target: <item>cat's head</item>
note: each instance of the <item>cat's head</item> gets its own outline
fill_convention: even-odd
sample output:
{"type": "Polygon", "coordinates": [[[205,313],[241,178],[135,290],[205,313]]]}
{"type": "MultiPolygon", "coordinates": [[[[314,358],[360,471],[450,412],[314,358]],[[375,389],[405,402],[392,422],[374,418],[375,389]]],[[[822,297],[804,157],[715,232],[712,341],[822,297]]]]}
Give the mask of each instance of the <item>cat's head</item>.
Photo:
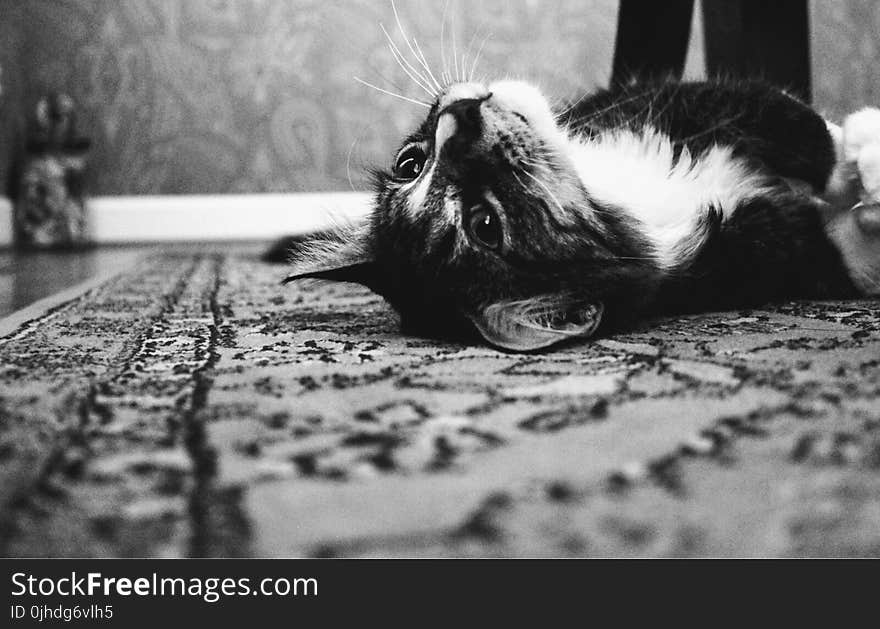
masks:
{"type": "Polygon", "coordinates": [[[643,257],[649,247],[626,214],[596,201],[585,187],[574,163],[573,144],[581,140],[570,136],[538,89],[524,82],[504,81],[489,84],[455,83],[440,92],[424,121],[402,144],[389,171],[376,173],[376,207],[365,222],[313,241],[295,261],[289,280],[304,278],[359,282],[383,296],[400,313],[404,326],[432,334],[476,330],[492,345],[516,351],[536,350],[568,339],[593,335],[603,319],[626,317],[650,288],[656,268],[643,257]]]}

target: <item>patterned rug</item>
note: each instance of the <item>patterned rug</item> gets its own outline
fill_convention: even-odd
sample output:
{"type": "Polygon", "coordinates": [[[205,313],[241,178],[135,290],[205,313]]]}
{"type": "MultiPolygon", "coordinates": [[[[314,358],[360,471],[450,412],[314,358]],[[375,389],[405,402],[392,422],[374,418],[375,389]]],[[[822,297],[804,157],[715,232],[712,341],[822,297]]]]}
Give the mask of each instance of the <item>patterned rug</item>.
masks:
{"type": "Polygon", "coordinates": [[[648,323],[636,331],[543,354],[518,355],[403,336],[384,302],[355,285],[278,285],[284,270],[243,254],[177,251],[151,257],[106,283],[7,324],[0,350],[0,556],[749,556],[880,555],[880,313],[876,302],[788,303],[758,310],[670,318],[648,323]]]}

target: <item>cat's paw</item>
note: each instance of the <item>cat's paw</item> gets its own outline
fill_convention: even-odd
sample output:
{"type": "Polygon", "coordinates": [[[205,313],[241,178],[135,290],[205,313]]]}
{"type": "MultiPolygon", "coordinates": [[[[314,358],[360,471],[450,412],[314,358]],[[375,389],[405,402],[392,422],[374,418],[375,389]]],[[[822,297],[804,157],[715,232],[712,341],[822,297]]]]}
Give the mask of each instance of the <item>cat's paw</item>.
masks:
{"type": "Polygon", "coordinates": [[[842,160],[847,164],[855,166],[854,172],[857,177],[858,194],[864,203],[875,203],[880,202],[880,109],[874,108],[865,108],[847,117],[842,128],[842,160]]]}
{"type": "Polygon", "coordinates": [[[852,281],[864,295],[880,295],[880,108],[865,108],[847,117],[841,128],[829,124],[829,130],[834,140],[837,157],[837,164],[828,183],[824,199],[829,203],[830,212],[826,227],[828,235],[837,246],[842,256],[852,281]]]}
{"type": "Polygon", "coordinates": [[[865,204],[860,202],[849,211],[838,214],[826,224],[827,235],[836,245],[842,257],[850,278],[859,291],[866,295],[880,296],[880,203],[865,204]]]}
{"type": "Polygon", "coordinates": [[[859,204],[853,208],[856,222],[861,232],[876,239],[877,239],[878,256],[880,256],[880,203],[875,203],[871,204],[859,204]]]}

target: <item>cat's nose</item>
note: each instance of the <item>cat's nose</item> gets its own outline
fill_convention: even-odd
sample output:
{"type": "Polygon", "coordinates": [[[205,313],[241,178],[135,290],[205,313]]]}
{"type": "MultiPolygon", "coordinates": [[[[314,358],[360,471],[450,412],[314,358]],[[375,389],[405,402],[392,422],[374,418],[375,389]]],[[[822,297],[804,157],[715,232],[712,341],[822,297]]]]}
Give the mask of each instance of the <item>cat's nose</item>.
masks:
{"type": "Polygon", "coordinates": [[[479,132],[482,122],[481,105],[492,96],[490,94],[484,97],[461,99],[452,103],[443,109],[440,113],[440,117],[447,115],[453,116],[457,125],[457,129],[458,133],[469,134],[479,132]]]}
{"type": "Polygon", "coordinates": [[[451,142],[457,145],[469,145],[481,136],[483,129],[483,115],[481,109],[482,104],[491,97],[491,93],[474,98],[462,98],[448,104],[439,112],[435,140],[435,145],[438,151],[451,142]]]}

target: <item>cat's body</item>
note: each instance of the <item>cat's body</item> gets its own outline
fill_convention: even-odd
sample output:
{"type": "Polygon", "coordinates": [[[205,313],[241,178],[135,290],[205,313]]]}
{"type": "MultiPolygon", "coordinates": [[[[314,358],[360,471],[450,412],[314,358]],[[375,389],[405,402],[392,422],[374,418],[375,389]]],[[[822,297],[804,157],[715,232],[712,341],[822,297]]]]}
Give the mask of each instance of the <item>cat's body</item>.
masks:
{"type": "Polygon", "coordinates": [[[839,254],[827,236],[821,199],[837,161],[834,143],[824,119],[807,106],[779,90],[760,82],[715,82],[632,86],[600,93],[585,100],[570,113],[576,125],[584,119],[595,138],[608,134],[618,139],[607,152],[610,159],[604,171],[617,171],[616,175],[584,173],[587,188],[603,188],[623,208],[639,217],[647,233],[665,228],[673,233],[650,238],[658,250],[671,241],[672,257],[658,288],[651,310],[688,310],[745,306],[786,298],[843,298],[857,295],[839,254]],[[657,174],[646,190],[632,190],[645,184],[631,178],[634,158],[649,164],[657,174]],[[621,147],[621,136],[630,136],[635,148],[621,147]],[[693,238],[686,251],[676,253],[676,245],[693,238]]]}
{"type": "Polygon", "coordinates": [[[540,91],[525,83],[506,81],[490,84],[458,83],[439,88],[426,120],[404,144],[390,173],[377,173],[376,208],[369,220],[347,232],[314,239],[296,261],[291,280],[303,277],[360,282],[384,296],[399,311],[406,326],[432,335],[478,330],[491,344],[513,350],[531,350],[595,332],[599,325],[618,329],[649,313],[743,307],[786,298],[841,298],[880,293],[880,237],[860,232],[848,210],[861,191],[860,170],[866,172],[855,150],[880,140],[879,111],[849,131],[854,149],[845,148],[843,134],[806,105],[761,82],[666,83],[634,85],[592,94],[561,113],[553,113],[540,91]]]}

